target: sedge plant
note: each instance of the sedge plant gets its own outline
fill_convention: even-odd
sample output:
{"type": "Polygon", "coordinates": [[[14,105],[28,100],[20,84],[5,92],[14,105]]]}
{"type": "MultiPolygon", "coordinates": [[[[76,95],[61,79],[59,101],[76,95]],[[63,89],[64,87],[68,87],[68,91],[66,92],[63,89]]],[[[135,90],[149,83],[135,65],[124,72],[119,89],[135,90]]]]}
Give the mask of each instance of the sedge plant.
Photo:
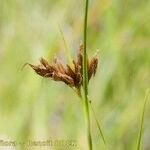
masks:
{"type": "MultiPolygon", "coordinates": [[[[74,90],[83,102],[83,106],[85,115],[85,118],[87,133],[88,146],[89,150],[93,149],[91,132],[90,115],[90,107],[92,111],[93,112],[96,123],[103,141],[107,150],[106,142],[105,138],[97,118],[93,107],[91,101],[89,101],[88,94],[88,84],[92,76],[94,76],[96,72],[98,63],[97,52],[94,55],[91,59],[88,58],[87,51],[87,30],[88,10],[88,6],[89,0],[86,0],[85,3],[84,18],[83,39],[83,44],[80,45],[77,52],[77,59],[73,61],[69,55],[68,56],[70,64],[65,65],[61,62],[59,58],[55,57],[52,63],[50,64],[46,59],[42,58],[40,59],[40,63],[39,65],[35,65],[28,63],[29,66],[39,75],[46,78],[49,78],[55,81],[61,81],[63,82],[74,90]],[[82,94],[81,90],[83,87],[83,94],[82,94]]],[[[64,42],[67,53],[69,51],[62,31],[60,27],[60,31],[63,38],[63,42],[64,42]]]]}
{"type": "MultiPolygon", "coordinates": [[[[89,0],[85,0],[84,16],[83,33],[83,44],[80,45],[77,51],[77,58],[73,60],[70,56],[69,53],[69,49],[66,42],[63,33],[59,25],[59,28],[65,47],[67,55],[69,62],[69,64],[64,65],[60,60],[59,58],[55,57],[52,62],[51,65],[46,59],[42,58],[40,59],[40,63],[39,65],[35,65],[28,63],[27,64],[39,75],[46,78],[49,78],[55,81],[61,81],[65,83],[67,85],[74,90],[81,100],[82,102],[85,116],[86,130],[87,134],[88,148],[89,150],[93,150],[92,137],[91,132],[90,113],[90,109],[93,113],[93,115],[100,134],[105,145],[105,149],[108,150],[108,147],[106,143],[105,137],[102,131],[102,129],[98,120],[91,101],[88,96],[88,84],[92,76],[94,76],[96,72],[98,63],[97,52],[94,55],[91,59],[88,58],[87,49],[87,30],[88,14],[88,10],[89,0]],[[83,93],[81,92],[82,90],[83,88],[83,93]]],[[[141,144],[142,135],[146,105],[148,99],[149,91],[150,90],[147,90],[144,102],[139,133],[136,150],[140,150],[141,144]]]]}

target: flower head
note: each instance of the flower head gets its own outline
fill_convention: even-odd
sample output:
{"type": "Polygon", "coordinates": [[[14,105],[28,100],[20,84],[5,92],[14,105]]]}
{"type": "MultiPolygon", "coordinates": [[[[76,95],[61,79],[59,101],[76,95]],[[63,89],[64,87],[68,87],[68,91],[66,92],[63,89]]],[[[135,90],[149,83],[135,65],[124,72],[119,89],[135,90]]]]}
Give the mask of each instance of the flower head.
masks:
{"type": "MultiPolygon", "coordinates": [[[[49,64],[47,60],[43,58],[40,59],[40,65],[35,65],[29,64],[30,67],[39,75],[43,77],[49,78],[56,81],[61,81],[68,85],[72,88],[78,91],[79,92],[81,87],[83,83],[82,84],[83,78],[83,73],[82,71],[83,67],[82,63],[83,55],[83,45],[80,45],[80,46],[77,53],[77,59],[75,60],[73,60],[73,68],[69,65],[67,63],[66,67],[58,58],[54,58],[53,63],[51,64],[49,64]]],[[[88,82],[91,78],[91,77],[95,75],[98,63],[97,54],[97,52],[90,61],[88,57],[87,56],[87,60],[88,78],[88,82]]]]}

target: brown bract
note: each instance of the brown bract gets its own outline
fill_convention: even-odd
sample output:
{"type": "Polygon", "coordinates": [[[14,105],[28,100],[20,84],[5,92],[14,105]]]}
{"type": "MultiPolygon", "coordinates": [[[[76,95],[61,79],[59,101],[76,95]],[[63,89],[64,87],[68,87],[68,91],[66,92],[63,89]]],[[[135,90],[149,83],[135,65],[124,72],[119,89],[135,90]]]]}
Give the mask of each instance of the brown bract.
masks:
{"type": "MultiPolygon", "coordinates": [[[[49,78],[56,81],[61,81],[78,91],[80,91],[80,89],[82,85],[83,75],[82,71],[83,67],[82,63],[83,55],[83,45],[80,45],[80,46],[77,53],[77,59],[75,60],[73,60],[73,68],[69,65],[67,63],[66,67],[58,58],[54,58],[53,63],[51,64],[47,63],[49,62],[43,58],[40,59],[40,65],[35,65],[29,64],[29,66],[31,66],[37,74],[43,77],[49,78]]],[[[88,77],[88,82],[91,78],[91,77],[95,75],[98,63],[97,54],[97,52],[89,62],[89,58],[87,56],[88,77]]]]}

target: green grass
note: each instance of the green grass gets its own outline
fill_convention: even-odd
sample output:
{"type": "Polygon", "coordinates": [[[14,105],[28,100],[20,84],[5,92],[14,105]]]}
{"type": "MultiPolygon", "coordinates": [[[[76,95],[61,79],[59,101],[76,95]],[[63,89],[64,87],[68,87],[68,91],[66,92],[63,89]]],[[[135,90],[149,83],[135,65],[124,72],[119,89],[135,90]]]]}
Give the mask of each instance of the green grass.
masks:
{"type": "MultiPolygon", "coordinates": [[[[58,26],[58,21],[63,29],[64,36],[71,50],[72,56],[76,56],[76,51],[82,39],[83,27],[83,10],[85,6],[84,1],[72,1],[68,0],[62,1],[42,0],[34,1],[2,0],[0,3],[0,88],[0,116],[1,120],[0,127],[0,138],[17,139],[22,135],[25,137],[38,139],[40,137],[44,139],[75,139],[79,149],[86,149],[85,125],[82,116],[82,109],[73,91],[64,85],[50,80],[40,78],[34,74],[32,70],[26,67],[20,72],[21,66],[27,62],[37,64],[39,59],[42,56],[50,61],[56,53],[65,63],[64,45],[58,26]],[[32,119],[30,120],[28,111],[32,113],[32,119]]],[[[140,1],[132,0],[121,1],[97,0],[91,0],[89,4],[87,48],[90,57],[96,49],[100,49],[98,70],[95,77],[89,83],[88,87],[89,91],[88,94],[93,103],[97,118],[101,124],[107,140],[107,144],[109,148],[117,150],[132,150],[137,146],[133,140],[137,138],[139,122],[139,112],[141,109],[141,101],[145,92],[145,89],[150,88],[150,68],[150,44],[149,11],[150,1],[144,0],[140,1]]],[[[93,149],[104,149],[104,143],[99,141],[99,132],[93,115],[91,112],[91,128],[93,145],[93,149]]],[[[149,143],[146,139],[150,137],[149,130],[149,126],[146,131],[146,138],[143,138],[142,144],[143,149],[150,149],[149,143]]],[[[145,121],[149,124],[150,118],[146,116],[145,121]]],[[[146,114],[150,113],[148,104],[146,114]]],[[[37,150],[41,148],[35,148],[37,150]]]]}
{"type": "Polygon", "coordinates": [[[88,6],[89,2],[90,1],[86,0],[85,3],[84,23],[83,42],[84,40],[83,44],[84,42],[83,46],[84,44],[83,57],[83,81],[84,97],[84,105],[86,121],[87,131],[87,136],[89,148],[89,150],[92,150],[93,149],[92,142],[91,128],[90,121],[89,103],[88,100],[88,78],[87,63],[87,28],[88,12],[88,6]]]}
{"type": "Polygon", "coordinates": [[[147,89],[144,101],[144,104],[142,112],[141,120],[139,133],[138,137],[137,146],[137,150],[140,150],[142,138],[143,129],[144,123],[144,119],[145,115],[146,107],[148,101],[149,95],[150,90],[148,89],[147,89]]]}
{"type": "Polygon", "coordinates": [[[92,113],[93,111],[94,118],[96,122],[97,128],[98,126],[99,133],[102,139],[105,146],[106,150],[108,150],[108,146],[106,141],[105,136],[103,132],[100,124],[95,111],[93,106],[91,102],[89,103],[91,104],[89,104],[91,108],[92,113]]]}

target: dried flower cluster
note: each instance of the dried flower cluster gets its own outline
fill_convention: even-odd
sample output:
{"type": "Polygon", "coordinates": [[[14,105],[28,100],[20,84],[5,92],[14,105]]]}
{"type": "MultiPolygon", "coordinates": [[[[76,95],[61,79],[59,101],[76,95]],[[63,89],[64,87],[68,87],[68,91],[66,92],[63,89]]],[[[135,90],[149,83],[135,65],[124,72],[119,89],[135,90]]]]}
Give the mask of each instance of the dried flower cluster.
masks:
{"type": "MultiPolygon", "coordinates": [[[[69,65],[67,64],[65,67],[64,65],[58,58],[54,58],[54,60],[52,64],[49,64],[48,61],[43,58],[41,58],[40,63],[42,64],[38,65],[35,65],[29,64],[34,70],[36,73],[43,77],[50,78],[53,80],[57,81],[61,81],[68,85],[72,88],[78,91],[79,92],[82,85],[83,75],[82,71],[83,67],[82,68],[83,50],[83,45],[80,45],[79,49],[78,50],[77,57],[77,61],[73,60],[73,68],[69,65]]],[[[88,77],[88,81],[91,79],[92,75],[94,76],[96,72],[98,62],[97,55],[96,53],[90,61],[89,60],[87,56],[88,77]]]]}

